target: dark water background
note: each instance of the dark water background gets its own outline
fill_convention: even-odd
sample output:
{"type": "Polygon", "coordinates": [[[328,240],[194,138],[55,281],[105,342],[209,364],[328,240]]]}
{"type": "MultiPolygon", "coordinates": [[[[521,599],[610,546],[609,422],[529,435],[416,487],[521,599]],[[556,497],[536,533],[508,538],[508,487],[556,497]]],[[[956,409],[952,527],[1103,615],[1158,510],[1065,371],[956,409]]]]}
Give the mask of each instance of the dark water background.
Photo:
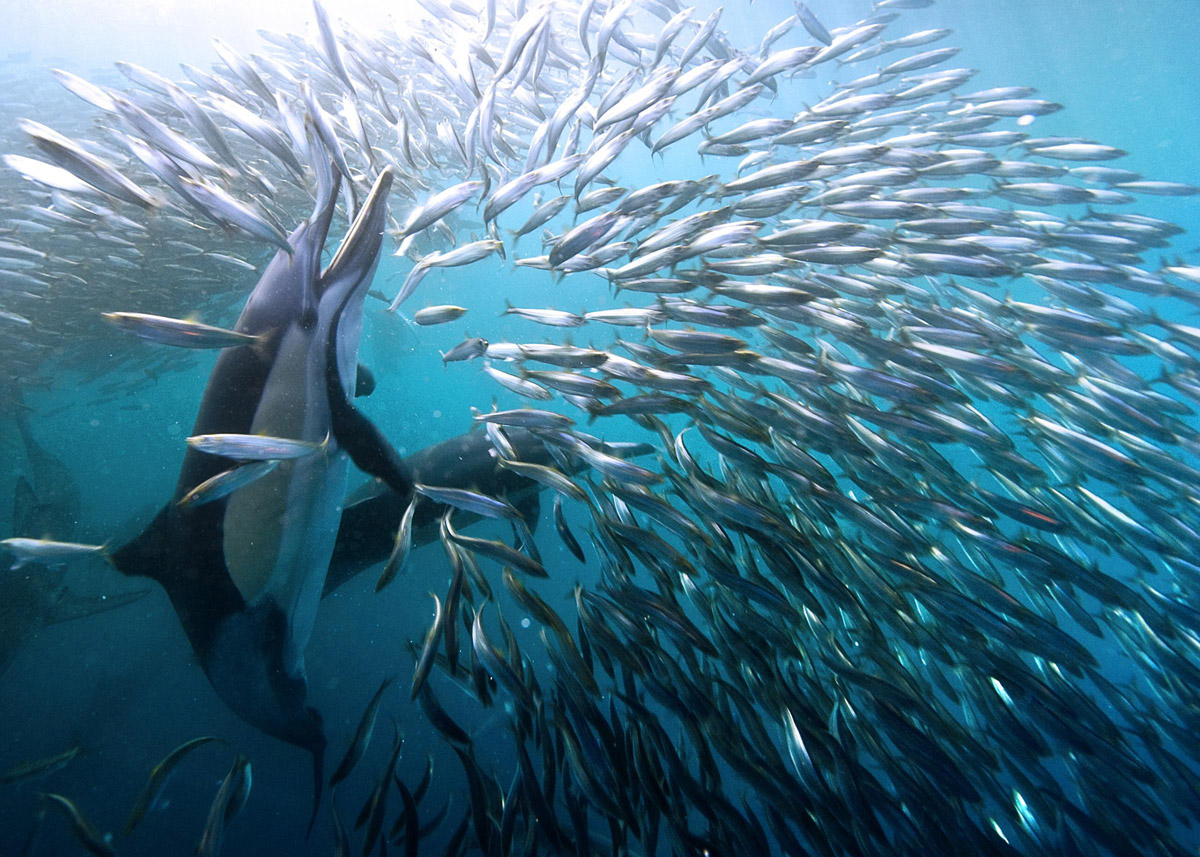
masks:
{"type": "MultiPolygon", "coordinates": [[[[159,590],[129,608],[44,630],[0,679],[0,769],[81,743],[85,752],[67,768],[39,782],[0,786],[0,854],[19,850],[41,789],[69,795],[102,830],[118,831],[150,768],[177,743],[204,733],[218,735],[253,758],[254,784],[248,806],[228,832],[225,854],[330,853],[328,819],[324,812],[310,844],[301,844],[310,795],[309,762],[303,753],[262,736],[224,709],[198,668],[167,598],[159,590]]],[[[1200,63],[1200,4],[1192,0],[1137,2],[942,0],[931,9],[909,12],[889,35],[942,26],[956,30],[944,43],[964,48],[953,64],[980,69],[970,87],[1028,84],[1067,109],[1035,121],[1030,133],[1086,136],[1131,152],[1117,164],[1151,178],[1200,184],[1200,63]]],[[[548,275],[487,261],[465,269],[430,275],[406,310],[437,303],[462,303],[471,313],[455,324],[415,331],[370,302],[360,360],[374,370],[379,388],[362,406],[402,450],[412,451],[470,428],[470,408],[519,404],[480,373],[478,363],[443,367],[438,355],[469,333],[493,340],[537,341],[547,330],[499,315],[505,302],[578,311],[623,305],[598,277],[576,276],[556,284],[548,275]]],[[[440,546],[419,549],[405,578],[377,597],[370,571],[325,600],[307,653],[311,703],[324,712],[333,765],[381,678],[397,675],[367,757],[337,797],[343,819],[352,820],[385,760],[394,716],[407,737],[398,773],[412,788],[432,754],[435,778],[426,812],[454,801],[443,835],[468,805],[458,762],[405,697],[413,663],[406,642],[420,639],[433,613],[428,591],[444,593],[449,571],[440,546]]],[[[65,372],[49,390],[27,393],[39,442],[69,465],[85,500],[78,539],[101,541],[130,533],[130,522],[158,507],[170,494],[203,385],[215,355],[202,355],[189,370],[165,376],[140,393],[101,401],[111,376],[89,381],[65,372]]],[[[230,749],[208,746],[191,758],[132,839],[117,844],[122,855],[187,854],[199,834],[210,800],[232,757],[230,749]]],[[[60,53],[43,28],[31,26],[30,41],[10,30],[6,45],[33,55],[11,57],[0,69],[7,82],[0,137],[13,140],[16,116],[45,119],[20,101],[18,81],[45,77],[44,65],[60,53]]],[[[481,766],[493,766],[506,786],[513,768],[501,709],[484,710],[447,681],[437,685],[445,705],[475,735],[481,766]]],[[[732,169],[733,163],[702,162],[686,142],[653,164],[637,145],[607,172],[628,187],[732,169]]],[[[584,568],[556,540],[547,502],[538,538],[551,576],[537,591],[572,618],[571,586],[592,581],[596,563],[584,568]]],[[[722,23],[736,47],[755,48],[763,32],[791,12],[791,3],[758,1],[751,6],[728,2],[722,23]]],[[[1172,248],[1194,265],[1200,232],[1200,207],[1194,199],[1143,197],[1122,209],[1172,220],[1189,229],[1172,248]]],[[[0,424],[0,535],[11,529],[7,498],[25,465],[15,428],[0,424]]],[[[823,97],[832,69],[821,68],[816,79],[784,86],[772,113],[783,116],[823,97]]],[[[130,586],[99,563],[73,566],[69,580],[82,593],[130,586]]],[[[813,0],[809,5],[830,26],[849,24],[868,13],[868,3],[813,0]]],[[[525,651],[539,664],[537,630],[518,627],[523,614],[502,595],[497,567],[484,562],[525,651]]],[[[60,818],[49,818],[39,854],[73,853],[76,847],[60,818]]],[[[411,263],[385,257],[375,287],[394,294],[411,263]]],[[[219,7],[211,17],[212,33],[253,48],[253,36],[223,30],[219,7]]],[[[642,439],[637,429],[615,421],[606,427],[610,439],[642,439]]],[[[586,328],[575,342],[605,347],[614,335],[586,328]]],[[[501,218],[511,228],[522,221],[530,206],[520,205],[501,218]]],[[[152,49],[157,56],[171,49],[169,27],[152,49]]],[[[874,70],[870,62],[840,73],[845,80],[874,70]]],[[[532,255],[536,236],[526,236],[523,250],[532,255]]],[[[716,4],[697,3],[698,19],[716,4]]],[[[583,517],[572,517],[578,535],[584,528],[583,517]]],[[[66,95],[55,110],[73,109],[66,95]]],[[[501,534],[481,525],[475,535],[501,534]]],[[[241,277],[248,293],[255,274],[241,277]]],[[[82,74],[93,66],[66,65],[82,74]]],[[[778,46],[796,44],[796,32],[778,46]]]]}

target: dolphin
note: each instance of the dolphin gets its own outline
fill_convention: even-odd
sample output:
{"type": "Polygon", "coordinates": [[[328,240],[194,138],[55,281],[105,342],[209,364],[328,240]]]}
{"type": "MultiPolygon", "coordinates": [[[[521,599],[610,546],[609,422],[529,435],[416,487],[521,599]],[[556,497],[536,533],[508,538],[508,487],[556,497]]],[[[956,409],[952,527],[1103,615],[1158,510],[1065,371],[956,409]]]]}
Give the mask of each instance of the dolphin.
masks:
{"type": "MultiPolygon", "coordinates": [[[[8,669],[18,652],[45,627],[74,619],[84,618],[130,604],[150,593],[147,589],[94,596],[85,596],[73,592],[64,585],[66,568],[53,568],[34,562],[0,573],[0,677],[8,669]]],[[[14,536],[38,538],[51,534],[60,538],[70,538],[75,521],[62,498],[70,493],[46,492],[54,499],[42,501],[34,495],[34,489],[23,475],[17,480],[14,498],[13,531],[14,536]]],[[[42,469],[43,483],[54,486],[55,480],[46,481],[46,472],[42,469]]],[[[28,433],[27,423],[21,433],[28,433]]]]}
{"type": "Polygon", "coordinates": [[[59,540],[70,540],[80,517],[81,507],[80,493],[68,467],[59,459],[41,446],[34,438],[26,412],[22,409],[15,413],[14,418],[23,441],[31,478],[18,477],[14,507],[13,527],[15,532],[34,538],[55,538],[59,540]]]}
{"type": "MultiPolygon", "coordinates": [[[[406,461],[418,482],[452,488],[470,489],[506,499],[521,512],[532,530],[537,529],[542,485],[498,464],[498,455],[484,432],[476,430],[438,442],[411,454],[406,461]]],[[[376,480],[365,484],[347,499],[325,582],[326,596],[362,572],[387,560],[394,544],[396,530],[410,500],[376,480]]],[[[527,429],[508,427],[504,431],[521,462],[562,467],[570,475],[584,471],[581,461],[556,461],[547,443],[527,429]]],[[[446,506],[421,498],[412,521],[414,548],[439,541],[439,522],[446,506]]],[[[596,441],[605,452],[631,458],[654,453],[656,448],[646,443],[612,446],[596,441]]],[[[480,519],[476,514],[459,511],[455,517],[456,525],[464,529],[480,519]]]]}
{"type": "Polygon", "coordinates": [[[0,676],[6,671],[20,650],[45,627],[74,619],[85,618],[130,604],[149,594],[150,590],[114,593],[98,596],[83,596],[69,590],[62,582],[66,570],[49,568],[32,562],[17,570],[0,573],[0,676]]]}
{"type": "Polygon", "coordinates": [[[173,497],[141,534],[111,553],[112,564],[125,575],[151,577],[164,587],[210,683],[227,706],[243,721],[312,753],[314,778],[313,821],[320,803],[325,739],[320,714],[306,703],[305,649],[311,634],[344,504],[349,462],[385,483],[399,498],[413,495],[411,470],[375,426],[353,406],[363,301],[378,263],[393,169],[382,170],[327,268],[319,268],[341,181],[327,161],[317,164],[318,190],[314,213],[287,237],[294,255],[278,250],[250,295],[234,330],[258,337],[257,343],[223,350],[210,374],[192,434],[249,433],[325,443],[322,452],[282,463],[267,476],[216,502],[180,508],[178,501],[199,484],[236,463],[191,449],[186,452],[173,497]]]}
{"type": "MultiPolygon", "coordinates": [[[[411,454],[407,460],[417,481],[446,487],[471,489],[493,496],[503,496],[521,512],[532,528],[536,526],[540,511],[539,484],[499,465],[497,455],[483,431],[473,431],[440,442],[411,454]]],[[[385,561],[393,548],[396,530],[409,501],[376,480],[366,484],[347,499],[325,582],[325,595],[329,594],[365,570],[385,561]]],[[[414,548],[438,541],[440,519],[445,507],[432,501],[422,500],[414,511],[412,526],[414,548]]],[[[545,445],[528,430],[509,428],[506,433],[522,461],[539,464],[554,464],[545,445]]],[[[480,518],[470,513],[458,512],[455,518],[457,526],[466,527],[480,518]]]]}

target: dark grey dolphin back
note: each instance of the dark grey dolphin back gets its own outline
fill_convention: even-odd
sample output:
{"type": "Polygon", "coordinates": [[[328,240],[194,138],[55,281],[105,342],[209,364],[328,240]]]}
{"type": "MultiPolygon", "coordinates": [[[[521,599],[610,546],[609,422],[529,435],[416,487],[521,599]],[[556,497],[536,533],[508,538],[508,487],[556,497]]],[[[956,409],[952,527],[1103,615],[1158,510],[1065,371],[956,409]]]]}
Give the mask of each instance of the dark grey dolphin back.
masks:
{"type": "Polygon", "coordinates": [[[304,655],[344,500],[347,456],[401,492],[411,492],[411,478],[390,444],[352,405],[363,301],[378,262],[392,176],[390,168],[380,175],[328,268],[321,273],[322,252],[334,214],[339,179],[325,163],[313,216],[289,235],[294,254],[277,253],[260,278],[235,327],[258,338],[258,344],[223,350],[209,378],[192,433],[263,433],[312,440],[332,434],[329,448],[318,455],[284,464],[263,479],[219,501],[182,508],[175,502],[202,482],[230,468],[235,462],[189,449],[185,455],[173,499],[143,533],[113,553],[114,564],[124,573],[153,577],[164,585],[214,689],[238,716],[267,733],[312,752],[314,769],[314,816],[320,801],[325,738],[319,713],[305,704],[307,689],[304,655]]]}

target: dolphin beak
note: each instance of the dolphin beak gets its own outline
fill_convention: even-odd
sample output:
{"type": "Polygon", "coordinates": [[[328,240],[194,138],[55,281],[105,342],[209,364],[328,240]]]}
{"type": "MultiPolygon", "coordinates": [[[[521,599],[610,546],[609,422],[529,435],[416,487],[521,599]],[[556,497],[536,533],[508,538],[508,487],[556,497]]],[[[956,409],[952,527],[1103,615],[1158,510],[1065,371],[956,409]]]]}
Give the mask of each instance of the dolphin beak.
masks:
{"type": "Polygon", "coordinates": [[[387,209],[387,200],[394,177],[394,169],[389,165],[379,175],[332,260],[321,276],[322,283],[345,281],[360,282],[364,280],[376,264],[382,243],[387,209]]]}

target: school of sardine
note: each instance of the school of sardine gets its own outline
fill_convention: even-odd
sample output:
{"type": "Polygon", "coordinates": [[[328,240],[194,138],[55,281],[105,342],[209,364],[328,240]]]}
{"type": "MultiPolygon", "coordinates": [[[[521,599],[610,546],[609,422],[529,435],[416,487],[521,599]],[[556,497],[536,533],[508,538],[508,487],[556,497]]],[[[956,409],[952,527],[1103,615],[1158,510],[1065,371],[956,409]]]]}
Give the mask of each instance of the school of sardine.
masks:
{"type": "MultiPolygon", "coordinates": [[[[703,17],[671,0],[520,2],[425,0],[415,20],[370,32],[338,22],[316,0],[313,36],[262,31],[262,51],[245,56],[218,40],[219,63],[178,80],[123,62],[119,87],[55,70],[56,80],[89,105],[87,120],[21,121],[3,161],[24,181],[0,230],[0,359],[32,379],[77,370],[112,399],[198,359],[194,350],[151,349],[130,336],[189,349],[254,346],[226,328],[245,281],[309,206],[313,159],[330,158],[344,179],[346,218],[381,169],[394,168],[391,238],[412,264],[372,311],[412,312],[420,326],[456,321],[471,306],[420,304],[421,281],[434,269],[479,264],[534,267],[565,283],[543,307],[507,307],[532,332],[528,342],[493,342],[476,312],[470,337],[442,358],[484,367],[502,404],[474,414],[507,467],[554,493],[554,527],[572,554],[599,574],[575,590],[575,615],[561,617],[535,589],[580,573],[541,556],[523,514],[501,497],[423,484],[413,502],[445,504],[439,535],[453,575],[415,658],[411,695],[461,760],[470,794],[440,808],[427,799],[434,767],[412,787],[395,774],[400,734],[353,829],[330,799],[335,853],[440,849],[446,854],[1192,854],[1200,809],[1200,473],[1191,461],[1200,451],[1200,328],[1172,320],[1200,305],[1200,265],[1156,260],[1179,226],[1129,210],[1139,196],[1200,194],[1200,189],[1112,166],[1125,152],[1084,137],[1038,137],[1023,128],[1063,106],[1022,85],[975,90],[946,29],[906,30],[904,13],[933,0],[879,0],[868,19],[820,21],[802,2],[757,44],[736,46],[720,26],[733,7],[703,17]],[[517,768],[493,770],[438,700],[452,682],[508,717],[517,768]],[[624,188],[619,164],[693,146],[715,173],[624,188]],[[656,456],[627,457],[582,433],[627,421],[656,441],[656,456]],[[497,604],[499,589],[541,628],[542,648],[523,651],[497,604]],[[558,466],[519,461],[505,432],[534,432],[558,466]],[[462,532],[468,514],[513,528],[517,547],[462,532]],[[114,358],[89,367],[89,346],[101,340],[114,358]],[[591,520],[572,533],[564,507],[591,520]],[[814,75],[839,80],[815,98],[814,75]]],[[[210,435],[188,443],[248,462],[188,502],[235,491],[285,458],[320,453],[319,446],[281,438],[210,435]]],[[[240,755],[216,795],[197,853],[214,854],[250,790],[250,762],[240,755]]],[[[333,780],[355,775],[392,679],[373,698],[333,780]]],[[[101,548],[23,539],[3,543],[17,562],[67,558],[101,548]]],[[[66,795],[46,794],[92,853],[116,852],[66,795]]],[[[163,760],[127,827],[135,823],[198,738],[163,760]]],[[[402,572],[413,543],[409,508],[379,588],[402,572]]]]}

